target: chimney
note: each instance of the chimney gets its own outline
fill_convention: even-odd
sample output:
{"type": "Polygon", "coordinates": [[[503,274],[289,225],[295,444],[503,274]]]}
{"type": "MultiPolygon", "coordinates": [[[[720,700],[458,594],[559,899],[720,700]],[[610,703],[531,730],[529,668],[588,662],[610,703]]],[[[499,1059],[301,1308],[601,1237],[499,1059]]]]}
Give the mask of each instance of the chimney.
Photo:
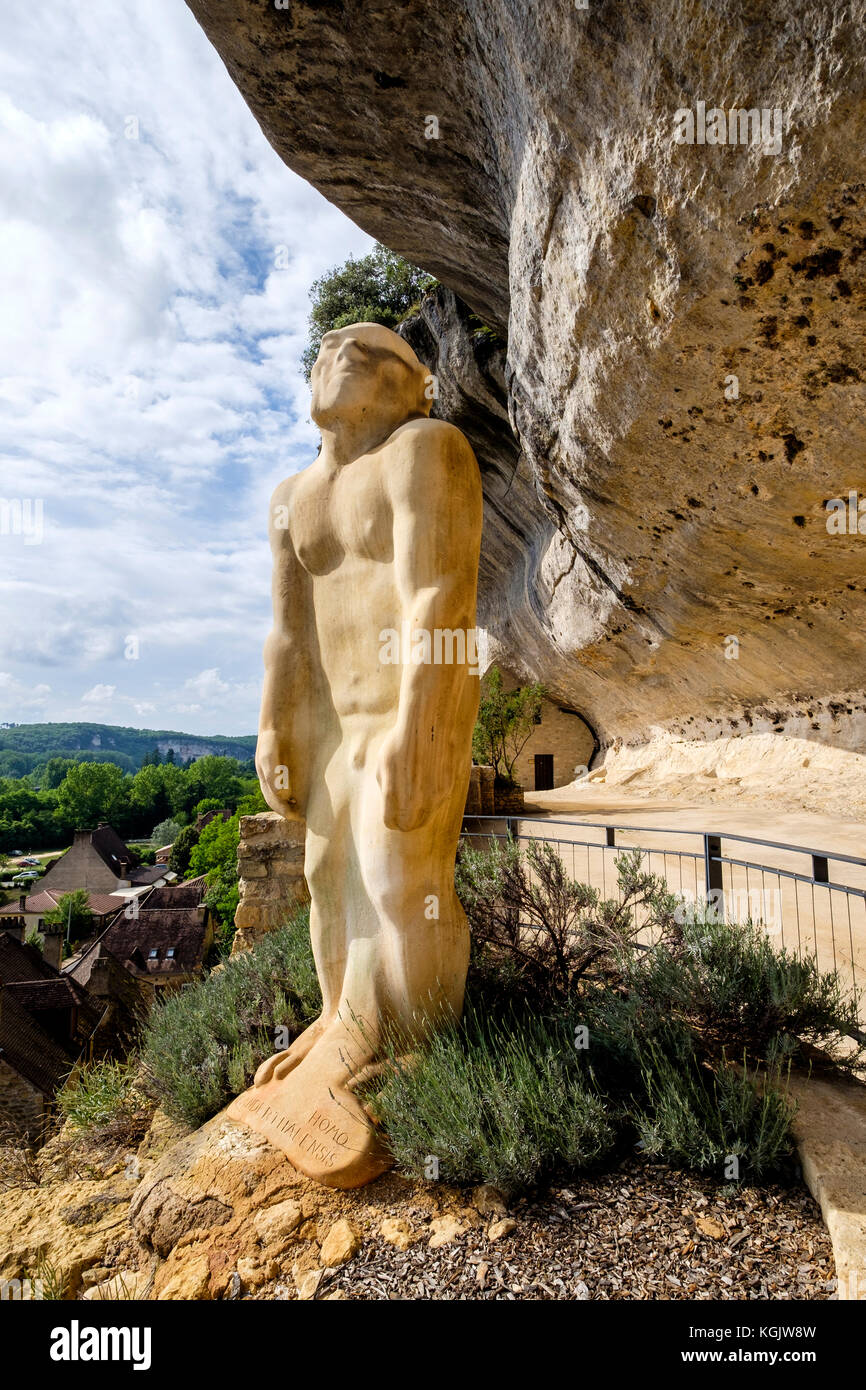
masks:
{"type": "Polygon", "coordinates": [[[19,911],[23,914],[26,910],[26,894],[22,892],[19,896],[19,911]]]}
{"type": "Polygon", "coordinates": [[[43,925],[42,930],[44,943],[42,953],[43,960],[60,972],[62,957],[63,935],[62,931],[50,931],[43,925]]]}

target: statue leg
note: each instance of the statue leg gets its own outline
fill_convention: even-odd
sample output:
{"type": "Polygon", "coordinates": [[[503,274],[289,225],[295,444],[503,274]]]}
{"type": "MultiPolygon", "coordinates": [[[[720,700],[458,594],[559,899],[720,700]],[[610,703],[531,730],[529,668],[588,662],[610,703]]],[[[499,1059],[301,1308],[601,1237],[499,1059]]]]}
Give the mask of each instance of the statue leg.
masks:
{"type": "Polygon", "coordinates": [[[347,952],[346,929],[345,879],[340,872],[343,856],[341,841],[348,832],[348,805],[339,801],[341,778],[333,776],[332,767],[324,771],[310,800],[305,841],[304,870],[310,894],[310,934],[312,950],[322,995],[322,1007],[319,1017],[302,1032],[288,1048],[267,1059],[257,1070],[254,1084],[258,1087],[287,1075],[301,1062],[336,1015],[341,996],[347,952]]]}
{"type": "Polygon", "coordinates": [[[324,1184],[351,1188],[369,1181],[387,1168],[389,1157],[364,1106],[352,1092],[357,1079],[372,1076],[393,1048],[408,1050],[435,1025],[460,1013],[469,951],[468,929],[453,887],[454,857],[465,796],[465,779],[458,776],[456,790],[425,826],[411,832],[390,831],[384,824],[381,794],[375,776],[375,757],[357,758],[357,746],[342,766],[344,799],[349,815],[335,819],[320,863],[311,867],[311,893],[322,908],[314,950],[329,1004],[304,1055],[292,1063],[287,1074],[277,1075],[238,1098],[229,1109],[229,1116],[248,1124],[281,1146],[298,1169],[324,1184]]]}
{"type": "Polygon", "coordinates": [[[380,975],[375,958],[376,918],[363,888],[350,812],[353,797],[357,795],[358,770],[343,749],[330,762],[319,800],[308,807],[308,847],[313,853],[305,868],[312,899],[311,924],[312,944],[323,995],[323,1009],[319,1019],[283,1055],[270,1059],[260,1071],[261,1081],[236,1099],[226,1111],[228,1117],[251,1127],[282,1148],[296,1168],[320,1182],[337,1187],[355,1187],[369,1181],[389,1167],[389,1158],[367,1113],[348,1088],[349,1079],[370,1060],[369,1045],[364,1036],[364,1019],[376,1017],[375,990],[363,997],[361,1029],[355,1028],[357,1005],[346,998],[345,981],[350,972],[349,959],[366,950],[368,982],[380,975]]]}

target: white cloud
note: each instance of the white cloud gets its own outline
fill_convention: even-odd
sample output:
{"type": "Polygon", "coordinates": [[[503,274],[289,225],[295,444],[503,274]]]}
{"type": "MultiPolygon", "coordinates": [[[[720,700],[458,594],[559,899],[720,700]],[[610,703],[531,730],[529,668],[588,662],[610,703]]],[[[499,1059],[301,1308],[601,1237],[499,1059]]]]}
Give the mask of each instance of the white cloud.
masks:
{"type": "Polygon", "coordinates": [[[7,672],[0,672],[0,709],[4,722],[25,722],[35,716],[37,721],[41,719],[51,696],[51,687],[43,682],[30,687],[7,672]]]}
{"type": "Polygon", "coordinates": [[[81,696],[81,705],[104,706],[112,702],[116,693],[115,685],[96,684],[81,696]]]}
{"type": "MultiPolygon", "coordinates": [[[[46,25],[39,9],[7,6],[0,19],[0,297],[0,495],[43,500],[43,543],[6,545],[0,551],[0,659],[24,690],[40,689],[48,718],[75,717],[77,689],[106,690],[111,718],[150,718],[157,728],[188,712],[193,731],[212,732],[210,718],[219,712],[222,733],[251,732],[256,724],[262,643],[269,620],[269,558],[265,538],[267,501],[277,480],[313,459],[317,436],[308,419],[308,394],[297,364],[306,340],[309,285],[319,274],[373,244],[278,160],[187,8],[176,0],[148,0],[147,7],[119,7],[111,0],[64,9],[64,24],[46,25]],[[139,637],[139,660],[124,658],[127,634],[139,637]],[[184,689],[218,667],[217,683],[184,689]],[[287,269],[275,268],[276,247],[288,247],[287,269]],[[129,116],[137,117],[139,139],[126,139],[129,116]],[[46,666],[53,669],[51,689],[37,679],[46,666]]],[[[12,692],[0,685],[0,720],[12,717],[12,692]]]]}

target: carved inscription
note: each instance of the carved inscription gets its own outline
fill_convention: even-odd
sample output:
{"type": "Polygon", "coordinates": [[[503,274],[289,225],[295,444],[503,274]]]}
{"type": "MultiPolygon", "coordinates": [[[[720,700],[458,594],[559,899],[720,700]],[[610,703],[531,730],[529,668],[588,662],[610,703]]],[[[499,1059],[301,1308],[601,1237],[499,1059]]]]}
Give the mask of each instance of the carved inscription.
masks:
{"type": "Polygon", "coordinates": [[[319,1136],[323,1135],[334,1145],[344,1149],[350,1148],[347,1132],[318,1110],[313,1111],[305,1125],[302,1121],[294,1120],[248,1092],[241,1099],[241,1103],[246,1110],[256,1115],[259,1121],[273,1128],[285,1139],[295,1140],[300,1151],[331,1167],[335,1164],[337,1156],[335,1150],[319,1136]]]}

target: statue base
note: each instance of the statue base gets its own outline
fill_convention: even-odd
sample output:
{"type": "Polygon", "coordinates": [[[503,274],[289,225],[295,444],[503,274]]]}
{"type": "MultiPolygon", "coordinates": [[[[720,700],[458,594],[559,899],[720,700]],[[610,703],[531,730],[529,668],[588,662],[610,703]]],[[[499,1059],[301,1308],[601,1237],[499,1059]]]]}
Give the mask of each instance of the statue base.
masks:
{"type": "Polygon", "coordinates": [[[300,1069],[288,1077],[252,1087],[236,1098],[224,1112],[225,1117],[262,1135],[283,1151],[296,1169],[310,1178],[326,1186],[347,1189],[365,1185],[384,1173],[394,1162],[373,1122],[359,1102],[348,1090],[323,1088],[318,1098],[308,1099],[307,1087],[297,1085],[300,1069]]]}

